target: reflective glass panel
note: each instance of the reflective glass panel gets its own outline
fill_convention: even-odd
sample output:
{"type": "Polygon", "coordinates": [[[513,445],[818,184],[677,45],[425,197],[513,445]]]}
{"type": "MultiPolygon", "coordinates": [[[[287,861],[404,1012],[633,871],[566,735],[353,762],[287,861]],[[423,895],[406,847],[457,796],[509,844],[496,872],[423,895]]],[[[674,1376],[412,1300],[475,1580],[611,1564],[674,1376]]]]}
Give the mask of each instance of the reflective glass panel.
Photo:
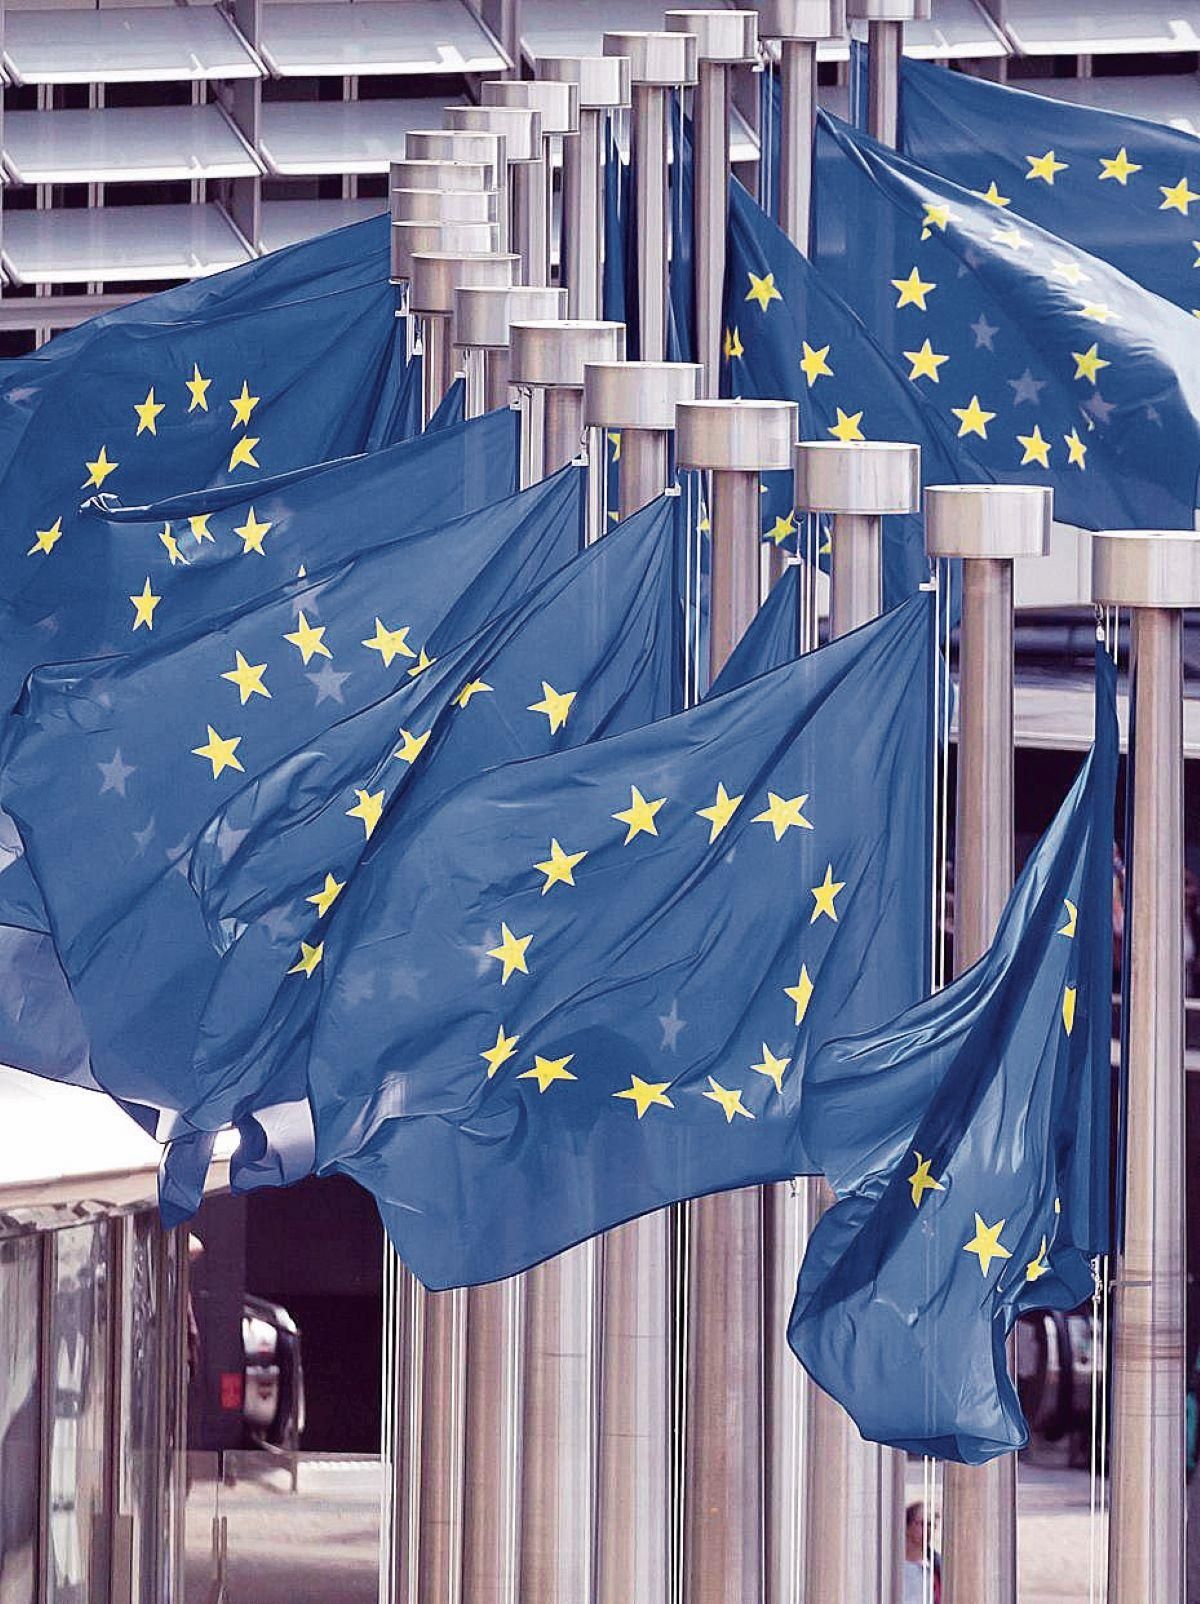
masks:
{"type": "Polygon", "coordinates": [[[40,1328],[40,1240],[32,1236],[0,1241],[0,1604],[34,1604],[36,1593],[40,1411],[38,1364],[40,1328]]]}

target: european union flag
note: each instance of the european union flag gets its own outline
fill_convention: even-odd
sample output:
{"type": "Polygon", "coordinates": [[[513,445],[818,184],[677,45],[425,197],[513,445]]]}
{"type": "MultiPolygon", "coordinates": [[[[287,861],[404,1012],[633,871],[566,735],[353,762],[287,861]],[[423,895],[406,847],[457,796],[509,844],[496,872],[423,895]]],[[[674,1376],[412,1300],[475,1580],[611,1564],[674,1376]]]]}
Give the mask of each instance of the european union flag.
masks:
{"type": "Polygon", "coordinates": [[[986,956],[948,988],[874,1032],[830,1043],[813,1061],[802,1126],[805,1141],[841,1198],[819,1222],[807,1250],[790,1327],[791,1344],[817,1382],[844,1405],[866,1438],[973,1464],[1024,1446],[1028,1434],[1005,1360],[1005,1341],[1020,1312],[1037,1308],[1073,1308],[1093,1290],[1089,1255],[1109,1251],[1113,807],[1118,748],[1113,663],[1098,651],[1096,743],[1057,818],[1027,863],[986,956]]]}
{"type": "Polygon", "coordinates": [[[710,698],[745,683],[751,679],[791,661],[800,654],[800,568],[798,563],[790,562],[772,587],[765,601],[708,691],[710,698]]]}
{"type": "MultiPolygon", "coordinates": [[[[126,627],[159,624],[176,598],[198,624],[137,654],[40,668],[31,675],[4,737],[0,800],[16,820],[89,1041],[92,1076],[113,1094],[169,1111],[192,1101],[195,1030],[212,982],[214,954],[188,875],[190,854],[202,827],[236,786],[251,781],[302,742],[428,669],[438,628],[452,615],[463,637],[569,559],[579,546],[583,509],[581,474],[575,467],[484,512],[363,548],[363,530],[394,530],[395,512],[381,453],[292,484],[279,530],[264,499],[230,532],[223,512],[208,525],[217,556],[174,566],[127,601],[126,627]],[[273,535],[287,549],[289,581],[261,593],[235,573],[262,564],[273,535]],[[359,552],[322,566],[304,564],[338,520],[352,533],[359,552]],[[376,486],[374,502],[339,493],[361,473],[376,486]]],[[[343,800],[351,829],[373,829],[381,797],[353,787],[343,800]]],[[[157,519],[123,534],[142,555],[164,547],[157,519]]],[[[170,541],[206,546],[181,530],[170,541]]],[[[227,832],[221,850],[232,852],[238,841],[227,832]]]]}
{"type": "Polygon", "coordinates": [[[668,267],[668,302],[667,359],[676,362],[695,362],[694,178],[693,174],[694,144],[691,121],[684,116],[680,96],[674,92],[671,97],[671,164],[669,184],[670,218],[670,257],[668,267]]]}
{"type": "Polygon", "coordinates": [[[325,918],[320,957],[289,979],[294,992],[315,992],[315,1012],[299,1046],[315,1122],[317,1169],[350,1173],[373,1192],[398,1250],[425,1284],[439,1288],[505,1277],[619,1222],[686,1196],[796,1175],[810,1166],[796,1132],[808,1051],[850,1020],[877,1021],[925,989],[922,942],[928,881],[931,598],[925,594],[865,629],[678,716],[578,748],[489,770],[414,817],[404,805],[386,809],[365,853],[325,918]],[[371,1006],[400,973],[413,981],[404,1009],[371,1006]]]}
{"type": "Polygon", "coordinates": [[[632,269],[629,246],[629,209],[632,192],[628,165],[622,160],[610,122],[606,138],[604,174],[605,229],[602,292],[604,319],[627,324],[627,350],[630,361],[636,359],[637,318],[628,314],[635,304],[636,290],[636,271],[632,269]]]}
{"type": "MultiPolygon", "coordinates": [[[[916,166],[822,112],[817,132],[814,259],[836,293],[855,310],[893,362],[906,364],[908,380],[955,430],[964,466],[958,478],[1050,485],[1058,518],[1083,527],[1193,528],[1200,457],[1200,346],[1193,319],[1104,263],[1035,225],[1009,215],[1003,193],[974,194],[916,166]]],[[[861,383],[848,404],[846,430],[877,438],[871,392],[861,383]]]]}
{"type": "Polygon", "coordinates": [[[1200,140],[1188,132],[1137,117],[1064,102],[905,58],[901,65],[900,148],[906,156],[967,189],[999,197],[1005,211],[1035,223],[1114,266],[1145,287],[1190,312],[1196,305],[1197,220],[1190,218],[1191,206],[1200,203],[1200,140]]]}

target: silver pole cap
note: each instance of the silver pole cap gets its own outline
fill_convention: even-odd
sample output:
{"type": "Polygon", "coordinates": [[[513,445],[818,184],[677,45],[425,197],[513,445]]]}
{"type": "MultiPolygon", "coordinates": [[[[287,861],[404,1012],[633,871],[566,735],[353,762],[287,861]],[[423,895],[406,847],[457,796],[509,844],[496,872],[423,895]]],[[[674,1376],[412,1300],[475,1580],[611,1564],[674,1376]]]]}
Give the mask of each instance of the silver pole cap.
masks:
{"type": "Polygon", "coordinates": [[[453,325],[456,343],[463,348],[506,349],[510,345],[512,324],[517,321],[561,321],[566,318],[568,294],[565,289],[516,285],[504,288],[459,284],[454,291],[453,325]]]}
{"type": "Polygon", "coordinates": [[[798,404],[784,401],[700,400],[679,404],[676,414],[676,457],[679,468],[720,471],[769,472],[789,469],[799,424],[798,404]]]}
{"type": "Polygon", "coordinates": [[[629,58],[632,85],[666,89],[696,84],[698,76],[697,42],[694,35],[663,31],[605,32],[603,43],[604,55],[629,58]]]}
{"type": "Polygon", "coordinates": [[[490,191],[494,188],[494,171],[490,164],[484,163],[405,158],[391,163],[389,171],[389,187],[392,191],[409,190],[468,192],[490,191]]]}
{"type": "Polygon", "coordinates": [[[497,250],[499,243],[497,226],[485,223],[459,223],[403,221],[391,223],[391,275],[393,279],[411,279],[413,254],[420,252],[449,251],[464,254],[490,254],[497,250]]]}
{"type": "Polygon", "coordinates": [[[624,429],[667,432],[675,429],[677,405],[696,400],[701,384],[703,370],[699,365],[663,362],[614,362],[590,364],[584,372],[584,425],[618,430],[624,429]]]}
{"type": "Polygon", "coordinates": [[[393,222],[498,223],[500,215],[500,191],[492,189],[470,190],[393,188],[390,193],[390,209],[393,222]]]}
{"type": "Polygon", "coordinates": [[[483,164],[489,171],[489,187],[496,187],[504,183],[506,175],[506,145],[504,136],[490,130],[443,129],[409,131],[405,137],[405,156],[415,160],[432,160],[449,163],[483,164]]]}
{"type": "Polygon", "coordinates": [[[920,505],[920,449],[916,444],[877,442],[800,442],[795,448],[796,498],[798,507],[804,511],[857,514],[875,516],[916,512],[920,505]]]}
{"type": "Polygon", "coordinates": [[[667,31],[696,36],[698,61],[726,65],[734,65],[756,61],[758,52],[758,11],[696,10],[669,10],[664,14],[667,31]]]}
{"type": "Polygon", "coordinates": [[[495,80],[484,82],[481,87],[482,105],[490,107],[515,107],[540,112],[543,136],[579,132],[580,97],[578,84],[549,80],[495,80]]]}
{"type": "Polygon", "coordinates": [[[848,0],[848,16],[853,21],[882,22],[928,21],[931,17],[931,0],[848,0]]]}
{"type": "Polygon", "coordinates": [[[1189,531],[1149,531],[1106,531],[1092,536],[1092,585],[1094,602],[1103,605],[1164,608],[1200,608],[1200,534],[1189,531]]]}
{"type": "Polygon", "coordinates": [[[507,160],[510,165],[537,161],[542,159],[542,119],[539,111],[516,106],[450,106],[444,111],[449,131],[490,133],[503,136],[507,160]]]}
{"type": "Polygon", "coordinates": [[[520,272],[520,257],[514,254],[497,252],[484,254],[437,250],[412,253],[410,308],[417,313],[450,315],[454,308],[454,292],[460,286],[480,285],[507,287],[515,281],[520,272]]]}
{"type": "Polygon", "coordinates": [[[511,354],[510,376],[513,383],[534,387],[583,389],[586,366],[590,363],[622,360],[625,349],[625,325],[615,322],[580,320],[514,320],[511,326],[511,354]]]}
{"type": "Polygon", "coordinates": [[[539,57],[536,62],[536,73],[540,80],[577,84],[581,110],[614,110],[629,106],[631,99],[630,61],[626,57],[601,55],[581,57],[539,57]]]}
{"type": "Polygon", "coordinates": [[[987,484],[926,487],[924,498],[925,540],[927,554],[933,558],[964,558],[1009,559],[1049,555],[1054,496],[1048,487],[987,484]]]}
{"type": "Polygon", "coordinates": [[[759,11],[759,35],[767,41],[812,41],[842,37],[846,30],[846,15],[845,0],[761,0],[759,11]]]}

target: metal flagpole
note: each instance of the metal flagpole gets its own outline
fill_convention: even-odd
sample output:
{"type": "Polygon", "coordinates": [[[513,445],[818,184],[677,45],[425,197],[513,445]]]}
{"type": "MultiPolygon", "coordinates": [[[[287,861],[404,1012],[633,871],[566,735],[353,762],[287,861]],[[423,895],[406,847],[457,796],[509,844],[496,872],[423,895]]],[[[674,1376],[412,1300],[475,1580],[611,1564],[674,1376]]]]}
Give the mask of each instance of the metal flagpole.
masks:
{"type": "Polygon", "coordinates": [[[697,37],[698,79],[693,102],[694,164],[693,168],[696,355],[705,373],[705,394],[711,398],[719,393],[728,220],[728,190],[730,175],[731,68],[756,60],[758,14],[754,11],[669,10],[666,14],[667,29],[697,37]]]}
{"type": "Polygon", "coordinates": [[[467,253],[450,250],[414,251],[411,260],[411,301],[413,313],[419,320],[424,353],[423,376],[423,421],[426,425],[449,388],[453,378],[452,318],[455,287],[468,285],[506,287],[512,283],[519,266],[519,258],[510,253],[467,253]]]}
{"type": "Polygon", "coordinates": [[[675,426],[675,407],[698,398],[701,370],[694,364],[634,362],[626,363],[590,364],[585,373],[584,427],[620,432],[619,483],[619,513],[623,520],[655,499],[672,483],[669,458],[670,438],[675,426]]]}
{"type": "Polygon", "coordinates": [[[1115,1279],[1113,1421],[1109,1531],[1109,1598],[1112,1604],[1174,1604],[1185,1592],[1185,1243],[1183,1009],[1183,826],[1182,609],[1200,607],[1200,541],[1189,531],[1101,533],[1093,539],[1093,597],[1098,604],[1132,608],[1131,692],[1133,729],[1132,828],[1125,924],[1127,967],[1124,1235],[1115,1279]]]}
{"type": "MultiPolygon", "coordinates": [[[[864,1442],[843,1409],[814,1385],[808,1388],[807,1459],[812,1471],[806,1482],[808,1501],[804,1530],[814,1538],[804,1545],[805,1604],[845,1604],[848,1599],[900,1604],[902,1558],[903,1456],[864,1442]]],[[[876,617],[882,609],[882,516],[916,511],[920,504],[919,447],[900,443],[801,442],[796,449],[796,502],[800,511],[832,514],[830,634],[837,639],[876,617]]],[[[827,1206],[832,1195],[823,1181],[808,1182],[810,1222],[827,1206]]]]}
{"type": "Polygon", "coordinates": [[[560,320],[566,317],[567,291],[558,288],[519,286],[503,289],[459,286],[455,288],[452,324],[454,344],[460,350],[466,379],[465,416],[474,417],[509,404],[509,352],[511,324],[515,321],[560,320]]]}
{"type": "MultiPolygon", "coordinates": [[[[485,130],[463,130],[434,129],[430,130],[412,130],[405,134],[405,162],[433,162],[484,166],[489,171],[486,187],[504,187],[508,182],[506,143],[503,135],[485,130]]],[[[409,187],[422,187],[419,183],[410,181],[409,187]]]]}
{"type": "Polygon", "coordinates": [[[544,216],[546,221],[544,269],[527,281],[533,284],[545,285],[551,282],[551,268],[556,255],[561,265],[562,255],[561,236],[556,253],[554,235],[553,178],[555,167],[565,156],[565,151],[578,143],[580,128],[580,93],[578,85],[572,81],[531,80],[515,79],[484,82],[481,91],[484,106],[505,106],[537,110],[541,116],[543,155],[544,216]]]}
{"type": "Polygon", "coordinates": [[[900,60],[903,52],[903,24],[909,20],[930,20],[932,0],[848,0],[848,13],[851,20],[865,20],[868,25],[868,132],[881,143],[895,147],[898,135],[899,83],[900,60]]]}
{"type": "Polygon", "coordinates": [[[845,32],[845,0],[764,0],[760,7],[759,34],[764,40],[778,43],[780,51],[781,107],[780,150],[780,226],[804,256],[809,250],[813,145],[817,107],[817,43],[821,40],[841,37],[845,32]]]}
{"type": "MultiPolygon", "coordinates": [[[[1013,559],[1048,555],[1052,512],[1052,492],[1034,487],[991,486],[929,487],[925,499],[925,539],[930,558],[963,558],[959,661],[954,946],[954,973],[961,974],[987,951],[1014,880],[1013,559]]],[[[945,1598],[958,1604],[1017,1604],[1016,1457],[1006,1455],[981,1468],[946,1463],[942,1527],[945,1598]]]]}
{"type": "Polygon", "coordinates": [[[602,315],[602,282],[605,245],[603,176],[605,155],[604,133],[608,115],[631,105],[630,62],[620,56],[592,56],[584,57],[541,57],[536,64],[538,79],[575,84],[579,90],[579,134],[564,140],[560,280],[567,287],[571,318],[596,319],[602,315]]]}
{"type": "Polygon", "coordinates": [[[588,363],[621,361],[625,346],[625,326],[619,323],[589,320],[523,320],[511,324],[511,383],[545,391],[545,437],[539,478],[554,473],[580,453],[582,440],[584,371],[588,363]]]}
{"type": "Polygon", "coordinates": [[[609,32],[604,35],[604,55],[626,57],[630,60],[632,105],[631,122],[631,158],[636,206],[633,234],[637,254],[638,324],[638,355],[641,360],[660,361],[666,358],[667,338],[669,228],[668,191],[669,133],[669,97],[673,88],[681,89],[697,82],[697,45],[693,35],[665,32],[609,32]]]}
{"type": "MultiPolygon", "coordinates": [[[[435,221],[450,223],[490,222],[497,228],[496,248],[506,248],[507,224],[506,192],[503,188],[503,174],[495,162],[435,161],[407,158],[389,163],[390,279],[401,287],[398,315],[410,319],[409,274],[406,259],[410,249],[406,242],[403,249],[394,225],[402,222],[435,221]],[[416,195],[418,191],[428,195],[432,209],[425,213],[416,195]],[[494,204],[478,198],[491,194],[496,197],[494,204]],[[475,209],[482,205],[487,209],[480,213],[475,209]]],[[[408,324],[410,355],[412,346],[411,319],[408,324]]]]}
{"type": "Polygon", "coordinates": [[[457,223],[430,221],[392,221],[390,229],[391,280],[399,284],[402,313],[408,320],[408,350],[410,355],[415,345],[416,323],[411,300],[412,258],[415,252],[449,250],[467,254],[488,254],[498,250],[499,231],[496,225],[485,223],[457,223]]]}
{"type": "Polygon", "coordinates": [[[543,142],[541,112],[516,105],[449,106],[444,114],[450,131],[487,132],[503,136],[510,178],[512,201],[511,243],[522,258],[524,282],[537,285],[548,283],[548,222],[545,147],[543,142]]]}
{"type": "MultiPolygon", "coordinates": [[[[763,1593],[762,1324],[762,1191],[752,1188],[698,1199],[688,1205],[688,1230],[683,1574],[682,1595],[688,1604],[727,1604],[761,1600],[763,1593]]],[[[710,626],[711,669],[716,674],[757,612],[759,593],[759,511],[761,474],[790,468],[799,409],[791,402],[706,400],[679,405],[676,416],[677,466],[711,473],[710,515],[712,546],[710,626]]]]}

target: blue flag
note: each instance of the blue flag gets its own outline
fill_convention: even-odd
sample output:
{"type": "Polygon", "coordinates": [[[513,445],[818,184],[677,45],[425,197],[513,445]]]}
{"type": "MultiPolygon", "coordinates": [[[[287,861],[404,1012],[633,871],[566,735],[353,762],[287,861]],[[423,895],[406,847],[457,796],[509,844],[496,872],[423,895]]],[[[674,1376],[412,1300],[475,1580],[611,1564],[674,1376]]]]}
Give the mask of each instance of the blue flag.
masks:
{"type": "MultiPolygon", "coordinates": [[[[572,468],[486,511],[387,541],[323,567],[304,567],[298,576],[242,603],[229,600],[228,562],[179,566],[167,574],[160,601],[135,600],[145,616],[169,611],[173,594],[189,598],[200,624],[139,654],[40,668],[30,677],[0,751],[0,799],[16,821],[50,918],[60,958],[87,1032],[93,1078],[113,1094],[169,1111],[191,1103],[194,1032],[212,982],[213,949],[187,876],[192,847],[208,819],[230,794],[306,740],[427,669],[434,637],[450,646],[570,558],[580,542],[583,498],[580,472],[572,468]],[[460,634],[442,637],[438,628],[452,615],[460,634]]],[[[383,453],[312,478],[290,504],[277,540],[307,544],[331,518],[353,518],[346,528],[389,530],[395,514],[383,453]],[[368,475],[376,498],[335,493],[358,473],[368,475]]],[[[253,568],[271,537],[266,500],[243,527],[244,551],[232,563],[253,568]]],[[[350,793],[351,829],[370,823],[369,798],[350,793]]],[[[232,544],[223,519],[213,518],[214,544],[232,544]]],[[[157,540],[153,525],[140,531],[139,548],[157,540]]],[[[237,838],[227,834],[222,849],[232,853],[237,838]]]]}
{"type": "MultiPolygon", "coordinates": [[[[1193,528],[1200,455],[1200,335],[1189,315],[1123,276],[1118,270],[983,198],[929,173],[822,112],[817,132],[815,261],[835,291],[856,311],[893,362],[906,364],[910,381],[953,427],[966,465],[958,477],[1050,485],[1057,518],[1084,528],[1193,528]]],[[[847,406],[847,428],[874,438],[873,395],[860,383],[847,406]]]]}
{"type": "Polygon", "coordinates": [[[621,158],[610,119],[607,131],[604,172],[605,233],[602,290],[604,320],[626,323],[627,354],[630,361],[636,359],[637,317],[629,313],[636,303],[636,270],[631,268],[629,241],[629,209],[632,193],[629,167],[621,158]]]}
{"type": "Polygon", "coordinates": [[[808,1050],[850,1020],[877,1020],[923,992],[928,846],[930,598],[922,595],[876,624],[679,716],[557,754],[488,770],[414,818],[405,806],[390,807],[323,924],[320,958],[290,983],[317,1000],[300,1048],[315,1122],[317,1169],[350,1173],[373,1192],[400,1253],[428,1286],[460,1285],[512,1274],[602,1229],[680,1198],[805,1171],[796,1118],[808,1050]],[[403,1009],[372,1006],[400,974],[412,983],[403,1009]]]}
{"type": "Polygon", "coordinates": [[[1189,312],[1198,304],[1195,237],[1200,219],[1191,219],[1191,206],[1200,206],[1200,185],[1190,186],[1200,175],[1200,141],[1191,133],[1137,117],[1067,103],[906,58],[901,67],[900,146],[905,156],[969,190],[997,195],[1007,214],[1025,218],[1122,270],[1130,278],[1189,312]]]}
{"type": "Polygon", "coordinates": [[[710,697],[746,683],[753,678],[789,662],[800,654],[800,569],[797,563],[788,563],[709,690],[710,697]]]}
{"type": "Polygon", "coordinates": [[[693,177],[694,143],[690,119],[683,115],[679,94],[672,94],[669,102],[671,109],[671,164],[669,190],[671,244],[668,271],[668,302],[667,359],[674,362],[696,362],[694,242],[694,181],[693,177]]]}
{"type": "Polygon", "coordinates": [[[973,1464],[1024,1446],[1028,1435],[1005,1359],[1005,1340],[1020,1313],[1035,1308],[1071,1309],[1089,1296],[1094,1282],[1088,1258],[1110,1247],[1112,884],[1113,807],[1118,748],[1113,663],[1097,652],[1097,742],[1056,819],[1024,868],[988,954],[948,988],[874,1032],[832,1042],[813,1060],[802,1128],[806,1142],[841,1199],[819,1222],[807,1250],[790,1327],[791,1344],[817,1382],[845,1406],[866,1438],[973,1464]]]}

